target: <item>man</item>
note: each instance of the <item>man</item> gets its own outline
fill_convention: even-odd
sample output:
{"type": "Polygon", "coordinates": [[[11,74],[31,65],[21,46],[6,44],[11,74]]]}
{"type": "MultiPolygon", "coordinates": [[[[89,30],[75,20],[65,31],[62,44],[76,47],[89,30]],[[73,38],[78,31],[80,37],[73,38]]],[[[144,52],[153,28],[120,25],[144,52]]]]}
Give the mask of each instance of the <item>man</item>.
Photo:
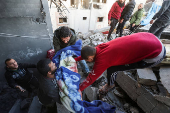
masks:
{"type": "Polygon", "coordinates": [[[105,85],[101,90],[101,92],[106,92],[110,89],[114,87],[114,86],[115,85],[111,86],[110,79],[113,72],[114,74],[118,71],[122,71],[126,70],[142,68],[150,67],[155,65],[162,61],[165,56],[166,52],[164,47],[163,45],[153,34],[149,33],[141,32],[142,33],[137,33],[130,35],[118,38],[106,43],[101,44],[96,47],[86,46],[82,48],[81,52],[81,56],[74,59],[77,61],[84,59],[89,62],[95,62],[92,71],[88,76],[80,85],[80,90],[82,91],[87,87],[93,83],[107,68],[107,74],[108,84],[105,85]]]}
{"type": "MultiPolygon", "coordinates": [[[[55,52],[59,51],[59,50],[71,45],[74,45],[76,41],[77,38],[74,30],[65,26],[63,26],[55,30],[53,39],[53,43],[55,51],[55,52]]],[[[89,71],[89,69],[85,61],[83,60],[79,62],[82,68],[82,70],[84,73],[84,75],[88,75],[89,71]]]]}
{"type": "Polygon", "coordinates": [[[158,13],[156,13],[150,22],[150,24],[153,24],[150,28],[148,32],[152,33],[159,38],[160,38],[161,34],[165,28],[169,25],[170,25],[170,0],[164,0],[161,8],[158,13]],[[157,20],[154,22],[154,21],[156,18],[157,20]]]}
{"type": "Polygon", "coordinates": [[[39,86],[39,84],[37,78],[34,77],[33,74],[28,71],[27,68],[36,68],[36,65],[32,64],[20,63],[19,64],[13,59],[10,58],[5,60],[6,68],[5,77],[10,87],[14,88],[18,88],[20,91],[24,92],[26,90],[30,92],[32,92],[32,90],[31,85],[35,87],[37,90],[39,86]]]}
{"type": "Polygon", "coordinates": [[[38,96],[39,100],[43,105],[48,106],[48,110],[52,110],[51,111],[50,113],[52,112],[56,113],[57,112],[56,109],[57,111],[56,105],[56,101],[57,103],[61,103],[60,101],[59,90],[56,79],[55,80],[55,76],[54,74],[57,68],[53,62],[49,59],[43,59],[45,60],[40,60],[37,64],[37,68],[38,70],[41,74],[42,75],[39,80],[40,82],[39,90],[38,92],[38,96]]]}
{"type": "Polygon", "coordinates": [[[116,33],[116,37],[119,37],[117,36],[121,37],[123,32],[124,24],[125,26],[126,21],[128,21],[131,16],[132,13],[135,7],[135,3],[136,5],[135,0],[129,0],[129,4],[128,2],[124,9],[122,13],[121,14],[119,25],[118,25],[116,33]]]}
{"type": "Polygon", "coordinates": [[[130,31],[132,31],[133,32],[135,28],[139,26],[140,22],[141,21],[144,10],[143,7],[143,3],[140,3],[138,7],[138,9],[133,15],[131,18],[130,23],[130,31]]]}
{"type": "Polygon", "coordinates": [[[111,34],[113,31],[115,27],[118,22],[118,20],[121,16],[121,14],[125,6],[125,0],[119,0],[115,2],[112,6],[109,12],[108,17],[108,24],[111,26],[109,32],[107,39],[110,41],[111,39],[110,38],[111,34]]]}

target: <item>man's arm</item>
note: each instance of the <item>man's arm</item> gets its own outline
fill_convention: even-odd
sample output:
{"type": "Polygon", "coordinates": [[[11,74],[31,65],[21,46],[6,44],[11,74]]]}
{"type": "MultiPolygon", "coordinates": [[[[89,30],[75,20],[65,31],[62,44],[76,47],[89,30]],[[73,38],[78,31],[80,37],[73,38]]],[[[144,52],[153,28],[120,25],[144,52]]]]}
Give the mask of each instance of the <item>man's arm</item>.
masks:
{"type": "Polygon", "coordinates": [[[58,42],[59,40],[55,38],[57,37],[53,37],[53,42],[55,53],[61,49],[60,44],[58,42]]]}
{"type": "Polygon", "coordinates": [[[107,68],[106,69],[107,65],[106,67],[107,63],[103,64],[99,62],[95,62],[94,67],[93,65],[93,70],[91,72],[83,82],[79,85],[80,87],[80,91],[82,91],[87,87],[93,83],[96,79],[100,77],[100,76],[107,68]]]}
{"type": "Polygon", "coordinates": [[[160,17],[169,7],[170,5],[170,1],[166,0],[168,1],[164,1],[162,5],[160,10],[156,13],[152,19],[152,20],[156,20],[155,19],[160,17]]]}
{"type": "Polygon", "coordinates": [[[81,56],[74,58],[76,62],[77,61],[83,60],[81,56]]]}
{"type": "Polygon", "coordinates": [[[116,1],[112,6],[108,14],[108,20],[112,19],[111,18],[111,15],[113,11],[114,11],[116,7],[115,8],[116,4],[116,1]]]}

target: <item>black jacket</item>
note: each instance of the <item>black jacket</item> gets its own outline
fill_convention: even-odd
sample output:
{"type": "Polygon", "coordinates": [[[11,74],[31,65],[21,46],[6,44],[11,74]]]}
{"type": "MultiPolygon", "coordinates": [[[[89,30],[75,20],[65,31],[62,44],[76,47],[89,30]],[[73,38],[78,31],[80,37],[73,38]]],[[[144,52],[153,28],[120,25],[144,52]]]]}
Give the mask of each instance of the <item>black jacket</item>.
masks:
{"type": "Polygon", "coordinates": [[[124,21],[130,20],[128,19],[130,18],[132,13],[134,9],[136,4],[135,1],[136,0],[132,0],[128,3],[127,4],[124,9],[122,13],[121,12],[121,16],[120,19],[124,19],[124,21]]]}
{"type": "Polygon", "coordinates": [[[32,64],[31,64],[22,63],[18,64],[18,69],[15,71],[11,70],[7,68],[6,67],[5,77],[10,87],[14,88],[17,86],[15,85],[20,85],[21,87],[26,88],[26,87],[28,83],[31,79],[33,75],[26,69],[29,68],[36,68],[36,65],[32,64]]]}
{"type": "Polygon", "coordinates": [[[156,18],[160,18],[162,21],[169,22],[170,20],[170,0],[164,0],[163,4],[162,5],[160,10],[158,10],[160,11],[156,13],[152,19],[155,20],[156,18]]]}
{"type": "Polygon", "coordinates": [[[38,97],[40,102],[44,105],[50,105],[56,102],[60,103],[61,105],[59,93],[59,89],[57,85],[56,79],[47,78],[45,77],[41,77],[40,79],[39,77],[39,81],[40,85],[39,83],[38,97]]]}

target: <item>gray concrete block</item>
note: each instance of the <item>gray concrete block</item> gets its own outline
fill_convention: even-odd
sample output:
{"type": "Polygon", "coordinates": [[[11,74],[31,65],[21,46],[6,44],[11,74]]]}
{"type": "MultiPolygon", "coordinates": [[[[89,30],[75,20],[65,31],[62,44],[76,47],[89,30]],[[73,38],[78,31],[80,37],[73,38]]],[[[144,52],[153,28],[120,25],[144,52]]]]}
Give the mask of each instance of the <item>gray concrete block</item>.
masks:
{"type": "Polygon", "coordinates": [[[168,91],[170,94],[170,86],[169,88],[170,84],[170,67],[161,67],[160,70],[160,79],[163,85],[168,91]]]}
{"type": "Polygon", "coordinates": [[[150,113],[170,113],[170,107],[168,107],[163,104],[159,102],[158,103],[156,106],[150,113]]]}
{"type": "Polygon", "coordinates": [[[98,88],[94,87],[89,87],[91,86],[87,87],[85,90],[85,93],[87,97],[90,101],[97,100],[97,94],[98,88]]]}
{"type": "Polygon", "coordinates": [[[87,38],[87,39],[82,41],[83,46],[85,46],[91,43],[90,41],[91,40],[87,38]]]}
{"type": "Polygon", "coordinates": [[[138,83],[146,85],[156,85],[157,79],[154,73],[153,73],[152,69],[148,68],[144,69],[137,69],[137,75],[138,75],[137,79],[138,83]]]}
{"type": "Polygon", "coordinates": [[[158,95],[154,95],[154,98],[160,102],[164,103],[165,104],[170,107],[170,97],[158,95]]]}
{"type": "Polygon", "coordinates": [[[128,75],[125,71],[123,72],[118,72],[118,74],[116,80],[116,81],[123,90],[129,95],[132,100],[136,101],[136,100],[138,96],[136,92],[137,91],[136,82],[136,81],[129,76],[128,75]]]}
{"type": "Polygon", "coordinates": [[[150,93],[148,93],[138,96],[137,101],[138,106],[144,110],[145,112],[149,112],[153,109],[154,109],[158,102],[156,101],[150,93]]]}

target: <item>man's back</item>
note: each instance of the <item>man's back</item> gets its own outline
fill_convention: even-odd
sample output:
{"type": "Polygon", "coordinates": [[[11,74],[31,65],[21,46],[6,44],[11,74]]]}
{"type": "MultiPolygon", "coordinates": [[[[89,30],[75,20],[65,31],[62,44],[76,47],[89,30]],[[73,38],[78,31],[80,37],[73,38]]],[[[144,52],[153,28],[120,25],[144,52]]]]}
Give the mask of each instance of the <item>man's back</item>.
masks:
{"type": "Polygon", "coordinates": [[[113,66],[117,65],[128,64],[132,63],[137,62],[143,59],[147,59],[156,57],[161,51],[162,50],[162,46],[160,42],[153,34],[149,33],[141,32],[142,33],[137,33],[132,35],[121,37],[106,43],[100,45],[96,47],[97,51],[95,59],[95,62],[99,60],[105,61],[102,63],[104,63],[108,66],[113,66]]]}

